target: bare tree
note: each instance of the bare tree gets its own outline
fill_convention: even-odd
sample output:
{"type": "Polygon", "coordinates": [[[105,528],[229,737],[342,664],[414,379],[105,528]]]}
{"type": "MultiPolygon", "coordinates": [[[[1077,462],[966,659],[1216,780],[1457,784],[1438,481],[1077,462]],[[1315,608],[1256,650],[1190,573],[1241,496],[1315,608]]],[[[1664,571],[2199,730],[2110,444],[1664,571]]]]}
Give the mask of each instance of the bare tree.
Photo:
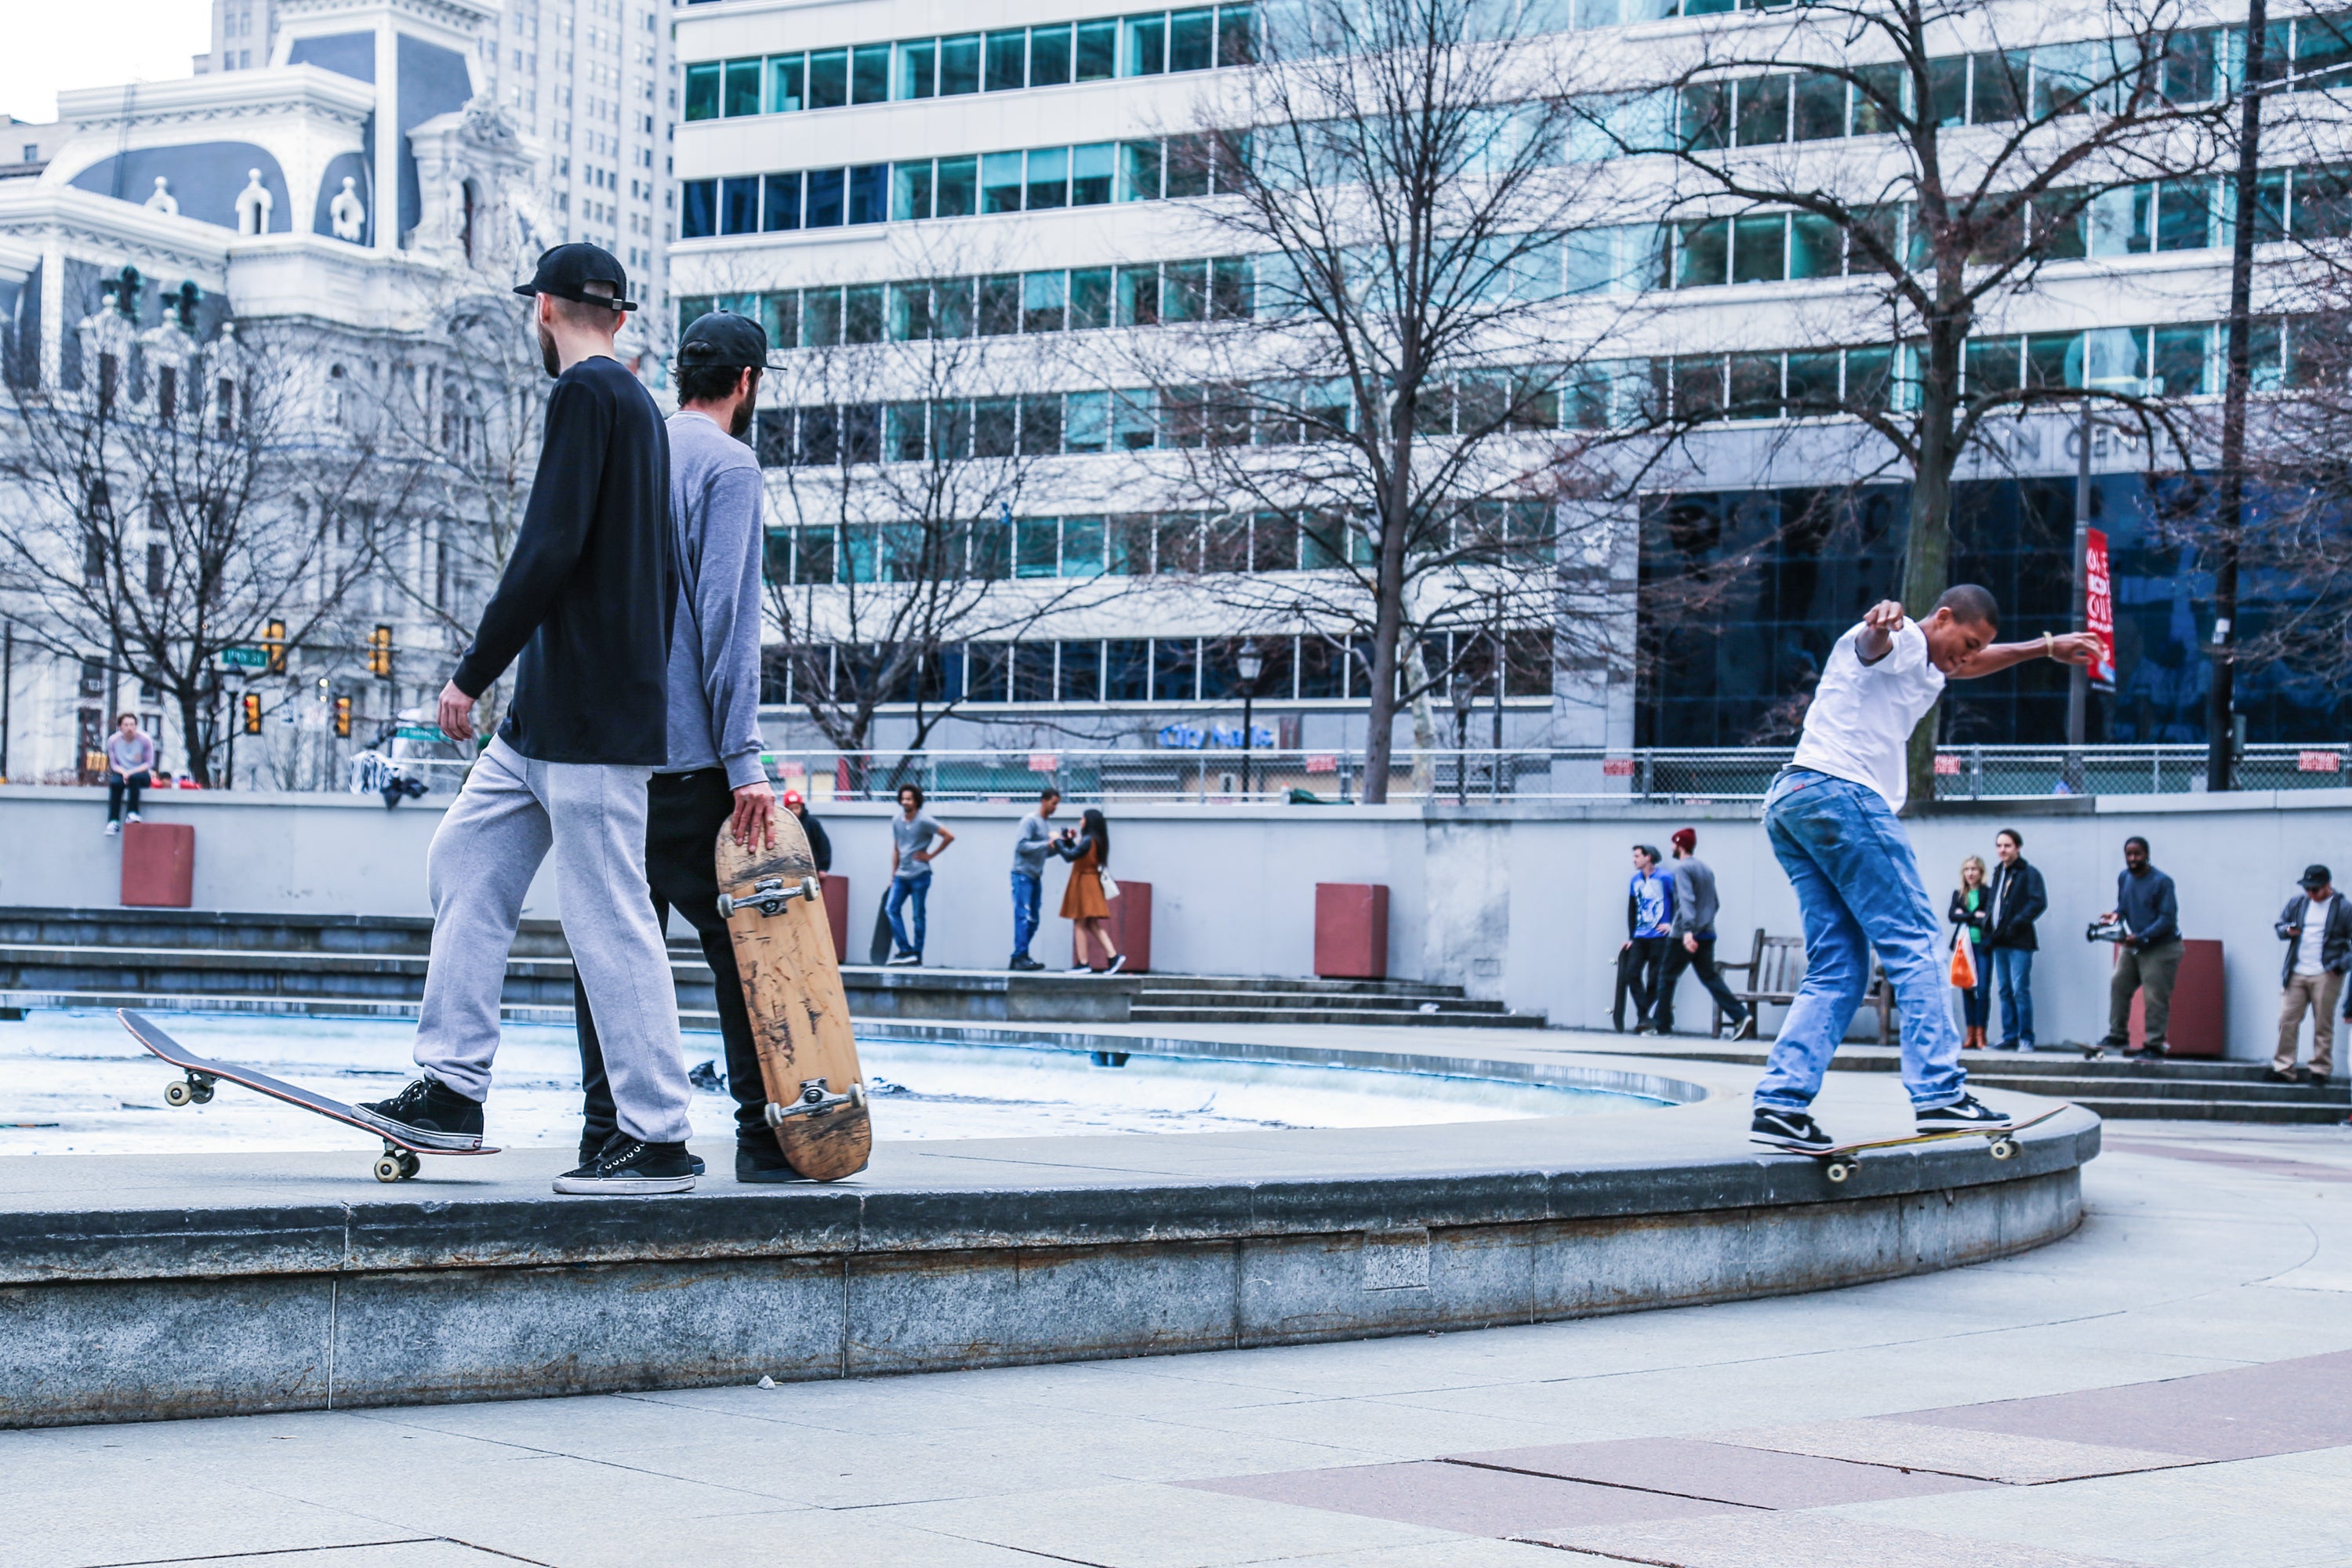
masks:
{"type": "MultiPolygon", "coordinates": [[[[201,784],[219,784],[217,758],[229,718],[220,656],[229,648],[259,645],[272,622],[285,627],[278,651],[341,643],[337,616],[371,562],[370,530],[402,504],[399,475],[380,468],[370,444],[335,421],[336,407],[321,406],[313,353],[294,338],[241,337],[229,326],[210,344],[195,342],[194,300],[185,301],[159,327],[140,333],[111,294],[81,336],[79,388],[46,380],[31,357],[11,354],[8,384],[16,426],[0,472],[15,494],[0,510],[0,580],[16,604],[16,623],[36,644],[62,658],[104,657],[154,689],[177,710],[190,772],[201,784]]],[[[121,298],[135,298],[135,279],[118,287],[121,298]]]]}
{"type": "Polygon", "coordinates": [[[1590,220],[1596,166],[1565,158],[1573,117],[1531,40],[1482,40],[1473,11],[1452,0],[1303,0],[1261,34],[1255,69],[1202,97],[1192,128],[1168,141],[1167,186],[1213,197],[1197,210],[1205,245],[1243,254],[1206,263],[1196,283],[1165,273],[1151,318],[1210,323],[1196,331],[1138,335],[1133,351],[1155,406],[1134,410],[1127,422],[1156,433],[1154,468],[1213,512],[1200,569],[1240,574],[1217,584],[1218,598],[1255,625],[1318,632],[1358,658],[1370,703],[1364,799],[1386,799],[1396,712],[1411,708],[1417,748],[1436,743],[1432,703],[1459,675],[1452,652],[1488,647],[1487,628],[1555,626],[1570,640],[1604,624],[1564,616],[1558,558],[1594,549],[1586,537],[1608,510],[1556,505],[1585,440],[1559,438],[1583,423],[1606,376],[1588,361],[1619,313],[1603,305],[1563,306],[1566,249],[1590,220]],[[1238,561],[1219,534],[1251,537],[1275,528],[1278,547],[1238,561]]]}
{"type": "MultiPolygon", "coordinates": [[[[2222,210],[2208,174],[2221,158],[2231,92],[2227,29],[2205,25],[2178,0],[2107,0],[2022,9],[1985,0],[1825,0],[1743,17],[1693,36],[1632,101],[1587,102],[1587,121],[1622,153],[1670,158],[1676,175],[1666,196],[1668,281],[1676,287],[1776,278],[1845,279],[1804,305],[1802,342],[1879,347],[1857,375],[1855,355],[1815,354],[1781,386],[1743,386],[1736,354],[1727,378],[1676,386],[1677,402],[1706,401],[1716,414],[1764,399],[1793,415],[1838,415],[1855,422],[1865,468],[1907,474],[1911,492],[1901,596],[1924,606],[1949,586],[1953,470],[1997,417],[2089,396],[2125,403],[2151,418],[2147,366],[2027,356],[1977,342],[2053,262],[2209,239],[2222,210]]],[[[1937,719],[1931,714],[1912,738],[1912,794],[1929,798],[1937,719]]]]}
{"type": "Polygon", "coordinates": [[[1072,505],[1072,463],[1065,460],[1065,403],[1045,346],[1017,337],[1018,277],[954,272],[922,280],[773,296],[791,315],[771,317],[785,344],[772,358],[755,435],[780,515],[771,538],[767,595],[795,702],[833,745],[854,755],[870,749],[877,712],[887,704],[912,705],[906,751],[919,750],[977,685],[982,664],[1055,614],[1097,602],[1108,595],[1097,578],[1016,577],[1013,529],[1034,505],[1072,505]]]}

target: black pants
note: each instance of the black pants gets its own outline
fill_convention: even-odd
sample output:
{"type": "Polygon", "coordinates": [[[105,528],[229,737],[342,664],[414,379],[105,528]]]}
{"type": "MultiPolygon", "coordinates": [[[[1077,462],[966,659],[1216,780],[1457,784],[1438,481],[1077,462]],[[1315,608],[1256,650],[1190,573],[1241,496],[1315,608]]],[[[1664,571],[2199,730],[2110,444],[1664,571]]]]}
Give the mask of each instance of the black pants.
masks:
{"type": "Polygon", "coordinates": [[[110,770],[107,774],[109,795],[108,821],[120,822],[126,814],[139,815],[142,791],[152,783],[152,774],[146,770],[140,770],[128,774],[110,770]]]}
{"type": "Polygon", "coordinates": [[[1620,955],[1617,996],[1612,1018],[1619,1031],[1623,1029],[1622,1005],[1629,996],[1635,1005],[1636,1028],[1651,1024],[1653,1008],[1660,993],[1661,967],[1664,961],[1665,937],[1633,938],[1620,955]]]}
{"type": "MultiPolygon", "coordinates": [[[[715,848],[719,830],[731,817],[734,801],[722,770],[710,769],[676,774],[654,774],[648,785],[646,870],[658,920],[674,908],[695,928],[713,976],[730,1091],[736,1100],[738,1142],[772,1150],[774,1142],[763,1118],[766,1097],[740,978],[726,924],[718,914],[715,848]]],[[[587,994],[575,977],[575,1006],[583,1085],[583,1159],[599,1148],[618,1130],[615,1112],[587,994]]]]}
{"type": "Polygon", "coordinates": [[[1654,1023],[1662,1033],[1673,1029],[1675,993],[1685,969],[1694,969],[1725,1016],[1736,1026],[1745,1019],[1748,1011],[1721,975],[1715,961],[1716,940],[1710,937],[1698,939],[1696,953],[1685,948],[1679,939],[1670,939],[1665,956],[1660,992],[1653,1011],[1654,1023]]]}

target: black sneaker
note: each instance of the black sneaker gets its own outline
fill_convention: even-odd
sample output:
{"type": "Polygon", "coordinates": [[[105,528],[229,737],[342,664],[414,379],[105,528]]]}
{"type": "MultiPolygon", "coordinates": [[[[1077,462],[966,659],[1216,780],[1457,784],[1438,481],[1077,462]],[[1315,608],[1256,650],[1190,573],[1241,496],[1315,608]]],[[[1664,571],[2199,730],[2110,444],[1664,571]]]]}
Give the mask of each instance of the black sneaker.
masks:
{"type": "Polygon", "coordinates": [[[739,1183],[756,1184],[778,1184],[807,1180],[792,1169],[772,1140],[764,1146],[738,1144],[735,1154],[735,1178],[739,1183]]]}
{"type": "Polygon", "coordinates": [[[2013,1126],[2013,1117],[1994,1110],[1969,1096],[1966,1095],[1950,1105],[1915,1110],[1915,1121],[1917,1131],[1923,1134],[1940,1131],[2001,1131],[2013,1126]]]}
{"type": "Polygon", "coordinates": [[[1797,1152],[1818,1152],[1836,1146],[1833,1141],[1807,1112],[1759,1107],[1755,1110],[1751,1125],[1751,1142],[1797,1152]]]}
{"type": "Polygon", "coordinates": [[[911,952],[900,951],[893,953],[887,961],[887,966],[919,966],[921,963],[920,955],[911,952]]]}
{"type": "Polygon", "coordinates": [[[695,1162],[683,1142],[648,1143],[620,1133],[593,1160],[554,1180],[553,1190],[558,1194],[639,1195],[689,1191],[695,1186],[695,1162]]]}
{"type": "Polygon", "coordinates": [[[1024,952],[1013,955],[1008,966],[1011,970],[1018,972],[1042,971],[1045,966],[1028,953],[1024,952]]]}
{"type": "Polygon", "coordinates": [[[2282,1069],[2274,1066],[2265,1069],[2265,1077],[2269,1081],[2281,1084],[2299,1084],[2304,1081],[2305,1072],[2299,1068],[2282,1069]]]}
{"type": "Polygon", "coordinates": [[[1750,1012],[1740,1019],[1734,1028],[1730,1038],[1736,1040],[1751,1040],[1758,1037],[1758,1018],[1756,1013],[1750,1012]]]}
{"type": "Polygon", "coordinates": [[[408,1084],[399,1094],[384,1100],[356,1105],[352,1108],[362,1121],[378,1130],[423,1148],[471,1151],[481,1146],[484,1126],[482,1103],[464,1096],[427,1073],[408,1084]]]}

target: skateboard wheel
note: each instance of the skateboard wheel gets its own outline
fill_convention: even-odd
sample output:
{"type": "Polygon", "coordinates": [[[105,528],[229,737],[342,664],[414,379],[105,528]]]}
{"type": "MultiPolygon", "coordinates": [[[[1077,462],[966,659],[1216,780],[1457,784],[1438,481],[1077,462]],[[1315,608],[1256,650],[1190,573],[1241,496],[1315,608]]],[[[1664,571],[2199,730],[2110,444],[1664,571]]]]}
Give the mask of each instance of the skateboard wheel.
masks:
{"type": "Polygon", "coordinates": [[[801,895],[803,899],[813,903],[819,901],[822,896],[822,882],[813,876],[803,879],[800,889],[801,895]]]}
{"type": "Polygon", "coordinates": [[[852,1107],[861,1109],[866,1105],[866,1094],[862,1082],[853,1081],[847,1092],[848,1100],[852,1107]]]}
{"type": "Polygon", "coordinates": [[[404,1173],[400,1160],[395,1154],[388,1153],[378,1158],[373,1163],[373,1173],[378,1182],[391,1184],[402,1180],[404,1173]]]}
{"type": "Polygon", "coordinates": [[[168,1085],[163,1093],[167,1103],[174,1107],[185,1106],[194,1100],[194,1091],[192,1086],[184,1080],[175,1080],[168,1085]]]}
{"type": "Polygon", "coordinates": [[[2008,1137],[1993,1139],[1990,1145],[1990,1152],[1995,1160],[2006,1160],[2014,1156],[2018,1151],[2017,1145],[2008,1137]]]}
{"type": "Polygon", "coordinates": [[[398,1157],[401,1174],[403,1179],[415,1179],[421,1172],[422,1166],[421,1158],[413,1152],[404,1151],[398,1157]]]}
{"type": "Polygon", "coordinates": [[[1834,1184],[1843,1184],[1853,1172],[1853,1166],[1849,1163],[1834,1161],[1826,1165],[1824,1173],[1828,1180],[1834,1184]]]}
{"type": "Polygon", "coordinates": [[[735,910],[735,901],[730,895],[722,893],[718,899],[717,903],[718,913],[722,920],[730,919],[735,910]]]}

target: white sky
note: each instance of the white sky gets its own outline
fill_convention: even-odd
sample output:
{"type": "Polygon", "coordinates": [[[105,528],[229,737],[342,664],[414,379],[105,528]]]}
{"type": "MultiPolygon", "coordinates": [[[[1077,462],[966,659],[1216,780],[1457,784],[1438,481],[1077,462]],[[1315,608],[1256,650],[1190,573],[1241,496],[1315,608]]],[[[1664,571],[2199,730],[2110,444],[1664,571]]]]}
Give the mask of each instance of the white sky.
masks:
{"type": "Polygon", "coordinates": [[[5,46],[0,47],[0,111],[31,122],[55,120],[58,90],[188,78],[192,73],[191,58],[210,45],[210,0],[79,0],[69,5],[55,0],[0,0],[0,12],[5,15],[5,46]]]}

